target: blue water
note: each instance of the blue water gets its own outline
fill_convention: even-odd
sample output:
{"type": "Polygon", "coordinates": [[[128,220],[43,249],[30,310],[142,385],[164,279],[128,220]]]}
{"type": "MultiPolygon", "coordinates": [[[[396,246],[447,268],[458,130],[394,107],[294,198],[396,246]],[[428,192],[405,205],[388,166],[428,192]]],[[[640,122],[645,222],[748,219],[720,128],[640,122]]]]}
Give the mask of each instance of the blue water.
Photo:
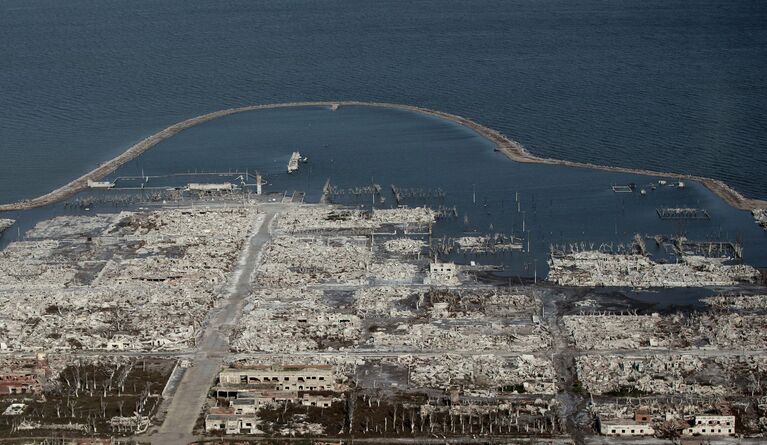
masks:
{"type": "Polygon", "coordinates": [[[0,203],[37,195],[74,178],[151,133],[181,119],[229,106],[300,100],[347,99],[408,103],[439,109],[469,117],[519,140],[537,154],[576,160],[692,173],[722,178],[749,196],[767,198],[767,151],[763,147],[767,125],[767,3],[762,1],[700,0],[603,1],[533,0],[474,1],[440,0],[363,2],[331,0],[245,1],[7,0],[0,3],[0,203]]]}
{"type": "MultiPolygon", "coordinates": [[[[497,257],[459,257],[462,264],[472,260],[506,266],[510,271],[525,276],[533,275],[535,266],[544,275],[551,245],[572,242],[630,244],[635,234],[676,236],[682,234],[695,241],[740,239],[744,246],[744,262],[767,267],[767,234],[753,222],[749,212],[735,210],[699,184],[690,183],[682,189],[657,185],[658,178],[545,165],[516,163],[495,150],[493,144],[470,129],[436,117],[406,111],[363,106],[344,106],[333,112],[327,106],[264,110],[233,115],[199,125],[164,141],[115,172],[109,179],[135,175],[155,175],[201,171],[259,171],[268,183],[265,193],[288,193],[305,190],[307,201],[318,202],[327,179],[341,190],[379,183],[386,201],[376,206],[391,207],[395,201],[389,187],[444,191],[444,198],[407,200],[403,204],[457,207],[458,218],[438,222],[434,229],[436,238],[459,236],[468,230],[480,234],[499,232],[530,240],[530,251],[497,257]],[[707,209],[710,220],[678,221],[660,220],[655,212],[658,207],[693,207],[707,209]],[[293,174],[286,174],[287,159],[295,149],[310,161],[293,174]],[[613,193],[611,185],[636,183],[636,193],[613,193]],[[643,187],[648,192],[644,196],[637,192],[643,187]]],[[[373,202],[371,194],[358,199],[347,195],[339,197],[344,204],[369,206],[373,202]]],[[[658,257],[664,256],[652,240],[647,242],[649,251],[658,257]]]]}

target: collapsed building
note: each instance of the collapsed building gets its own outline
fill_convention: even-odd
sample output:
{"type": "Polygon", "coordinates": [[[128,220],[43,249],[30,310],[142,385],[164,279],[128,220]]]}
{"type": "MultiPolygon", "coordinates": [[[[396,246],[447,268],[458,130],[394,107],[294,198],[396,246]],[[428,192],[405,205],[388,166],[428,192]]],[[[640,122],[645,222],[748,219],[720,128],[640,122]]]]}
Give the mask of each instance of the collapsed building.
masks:
{"type": "Polygon", "coordinates": [[[409,355],[402,355],[395,358],[386,358],[384,362],[407,366],[409,382],[420,387],[448,389],[457,388],[477,389],[488,388],[495,393],[506,392],[542,394],[554,394],[556,390],[556,379],[553,364],[549,358],[526,354],[510,357],[503,357],[494,354],[462,355],[447,353],[435,358],[409,355]]]}
{"type": "Polygon", "coordinates": [[[388,252],[403,255],[420,255],[426,246],[425,241],[409,238],[396,238],[394,239],[386,240],[383,244],[384,249],[388,252]]]}
{"type": "Polygon", "coordinates": [[[704,298],[702,301],[706,303],[710,307],[719,310],[744,311],[763,311],[767,310],[767,295],[744,295],[718,295],[704,298]]]}
{"type": "Polygon", "coordinates": [[[38,395],[42,393],[45,386],[50,382],[51,378],[56,376],[56,372],[52,370],[46,353],[37,353],[34,359],[18,358],[13,359],[9,357],[2,361],[2,366],[0,369],[0,396],[5,395],[38,395]]]}
{"type": "Polygon", "coordinates": [[[651,315],[638,315],[630,314],[622,315],[597,313],[589,315],[567,315],[562,317],[565,326],[575,345],[581,350],[640,349],[704,349],[761,350],[767,348],[767,318],[756,314],[725,313],[721,314],[701,313],[662,315],[655,313],[651,315]]]}
{"type": "Polygon", "coordinates": [[[27,234],[27,240],[12,243],[0,253],[0,306],[4,308],[0,321],[0,346],[14,351],[95,349],[124,350],[182,349],[191,347],[207,314],[218,298],[217,289],[222,286],[256,217],[255,209],[200,209],[165,210],[139,213],[128,212],[92,217],[61,217],[41,222],[27,234]],[[175,323],[167,324],[167,316],[174,316],[175,323]]]}
{"type": "Polygon", "coordinates": [[[352,346],[358,342],[361,332],[361,320],[356,314],[336,312],[332,307],[324,302],[324,293],[318,290],[285,288],[277,290],[259,290],[249,297],[239,325],[233,332],[231,343],[233,350],[244,352],[264,351],[275,352],[287,352],[322,349],[335,349],[352,346]]]}
{"type": "Polygon", "coordinates": [[[223,432],[227,434],[263,434],[258,425],[262,422],[258,416],[259,410],[293,405],[322,408],[328,408],[335,402],[342,400],[339,396],[334,395],[336,388],[336,377],[333,367],[328,365],[282,365],[272,364],[268,365],[224,368],[219,374],[218,383],[213,390],[217,399],[224,402],[224,406],[210,408],[205,417],[205,431],[210,432],[223,432]]]}
{"type": "Polygon", "coordinates": [[[564,254],[555,254],[550,257],[548,280],[562,286],[591,287],[691,287],[722,286],[756,282],[760,275],[756,268],[743,264],[728,264],[728,258],[712,258],[690,255],[684,256],[676,263],[658,263],[643,255],[637,254],[612,254],[595,251],[583,251],[564,254]]]}
{"type": "Polygon", "coordinates": [[[609,394],[674,394],[681,395],[688,394],[718,396],[727,394],[730,388],[726,387],[723,379],[717,384],[709,380],[698,380],[695,374],[703,368],[703,359],[690,355],[658,355],[644,356],[583,355],[576,358],[577,372],[580,380],[588,391],[596,395],[609,394]]]}
{"type": "Polygon", "coordinates": [[[278,223],[277,228],[288,233],[301,233],[332,230],[338,231],[353,230],[361,230],[368,233],[373,229],[378,229],[387,225],[398,226],[403,229],[424,227],[434,223],[437,214],[433,210],[425,207],[385,209],[376,209],[371,212],[334,206],[318,205],[304,205],[292,207],[281,215],[278,223]]]}

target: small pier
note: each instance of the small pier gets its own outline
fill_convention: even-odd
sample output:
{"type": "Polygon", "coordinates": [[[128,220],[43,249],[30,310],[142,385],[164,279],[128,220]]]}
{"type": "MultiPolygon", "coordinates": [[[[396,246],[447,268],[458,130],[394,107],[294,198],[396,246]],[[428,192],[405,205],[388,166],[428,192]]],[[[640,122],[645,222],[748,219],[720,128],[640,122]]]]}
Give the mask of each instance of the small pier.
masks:
{"type": "Polygon", "coordinates": [[[689,208],[657,208],[656,211],[660,219],[686,219],[709,220],[710,216],[705,209],[689,208]]]}
{"type": "Polygon", "coordinates": [[[88,180],[87,183],[88,188],[95,189],[110,189],[116,186],[114,182],[104,181],[96,181],[88,180]]]}
{"type": "Polygon", "coordinates": [[[293,152],[290,158],[288,163],[287,170],[288,173],[292,173],[298,170],[299,168],[299,164],[302,160],[300,153],[296,151],[297,152],[293,152]]]}

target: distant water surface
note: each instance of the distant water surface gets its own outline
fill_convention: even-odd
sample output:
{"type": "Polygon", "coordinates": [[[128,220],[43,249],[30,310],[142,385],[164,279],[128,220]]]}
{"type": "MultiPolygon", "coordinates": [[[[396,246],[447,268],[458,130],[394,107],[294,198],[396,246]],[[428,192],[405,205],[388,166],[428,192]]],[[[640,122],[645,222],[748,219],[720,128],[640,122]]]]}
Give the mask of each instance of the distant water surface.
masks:
{"type": "Polygon", "coordinates": [[[517,139],[537,154],[583,161],[692,173],[724,179],[749,196],[767,198],[767,150],[763,149],[767,126],[767,3],[763,1],[697,0],[602,1],[530,0],[471,1],[443,0],[359,2],[355,1],[261,0],[206,2],[125,0],[4,0],[0,6],[0,203],[40,194],[75,177],[155,131],[184,118],[227,107],[270,102],[346,99],[395,102],[431,107],[469,117],[517,139]]]}

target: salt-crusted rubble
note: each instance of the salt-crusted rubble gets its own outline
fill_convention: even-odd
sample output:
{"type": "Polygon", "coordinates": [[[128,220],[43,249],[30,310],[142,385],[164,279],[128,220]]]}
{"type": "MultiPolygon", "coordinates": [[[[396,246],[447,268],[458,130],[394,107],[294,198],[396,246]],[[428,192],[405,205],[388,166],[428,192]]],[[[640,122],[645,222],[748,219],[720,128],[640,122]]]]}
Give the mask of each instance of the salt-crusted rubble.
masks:
{"type": "Polygon", "coordinates": [[[767,309],[767,295],[718,295],[702,299],[705,303],[713,308],[727,310],[763,310],[767,309]]]}
{"type": "MultiPolygon", "coordinates": [[[[357,314],[361,317],[373,317],[406,318],[415,317],[416,313],[408,307],[406,299],[415,293],[411,290],[406,288],[387,286],[382,287],[364,287],[356,290],[354,297],[354,302],[353,306],[357,314]]],[[[420,304],[423,304],[423,293],[417,293],[420,304]]]]}
{"type": "Polygon", "coordinates": [[[596,395],[629,390],[636,390],[642,393],[659,395],[670,394],[682,396],[687,395],[700,395],[723,396],[729,394],[748,393],[755,382],[743,377],[750,375],[763,376],[767,370],[767,359],[763,357],[743,356],[703,357],[694,355],[666,354],[656,354],[643,356],[587,355],[576,357],[576,366],[579,379],[587,390],[596,395]]]}
{"type": "Polygon", "coordinates": [[[767,230],[767,209],[753,209],[752,212],[753,217],[756,223],[758,224],[766,230],[767,230]]]}
{"type": "Polygon", "coordinates": [[[652,349],[709,349],[736,350],[767,349],[767,318],[757,315],[732,313],[716,314],[701,313],[686,315],[677,313],[673,315],[661,316],[655,314],[651,316],[637,315],[571,315],[563,317],[564,325],[578,348],[583,350],[652,349]]]}
{"type": "Polygon", "coordinates": [[[289,352],[324,349],[332,350],[352,346],[357,342],[360,336],[361,321],[357,315],[340,313],[323,301],[324,296],[322,291],[306,289],[287,288],[276,290],[260,290],[249,298],[238,328],[234,332],[231,344],[234,351],[253,352],[258,351],[281,352],[289,352]]]}
{"type": "Polygon", "coordinates": [[[397,238],[388,240],[383,243],[383,247],[387,252],[404,255],[416,255],[420,253],[426,245],[425,241],[408,238],[397,238]]]}
{"type": "MultiPolygon", "coordinates": [[[[423,303],[423,294],[419,294],[414,302],[404,302],[412,296],[412,290],[385,288],[361,288],[354,293],[349,307],[345,309],[331,306],[322,291],[304,288],[287,288],[256,291],[249,299],[239,326],[235,331],[232,341],[232,349],[239,352],[267,351],[272,352],[285,352],[324,349],[329,350],[355,348],[404,351],[494,350],[537,351],[548,348],[552,339],[544,326],[529,324],[507,324],[501,319],[482,320],[478,317],[458,318],[451,316],[447,304],[439,310],[445,312],[437,314],[423,303]],[[367,318],[378,327],[365,340],[361,328],[367,318]],[[430,314],[434,323],[417,322],[416,307],[421,307],[420,312],[430,314]]],[[[512,296],[509,300],[516,299],[523,300],[521,296],[512,296]]],[[[494,296],[497,301],[508,300],[494,296]]]]}
{"type": "Polygon", "coordinates": [[[17,289],[0,294],[0,307],[14,307],[0,319],[0,338],[9,350],[38,350],[105,349],[109,350],[162,349],[173,349],[188,347],[198,332],[201,323],[212,306],[213,300],[212,295],[198,290],[164,286],[153,283],[137,283],[130,286],[112,286],[78,287],[62,289],[38,288],[17,289]],[[173,323],[168,323],[169,316],[173,323]]]}
{"type": "Polygon", "coordinates": [[[578,348],[589,350],[594,349],[632,349],[652,347],[671,347],[672,340],[668,337],[660,337],[663,333],[658,325],[663,319],[659,316],[590,315],[586,316],[579,316],[572,315],[563,317],[564,325],[578,348]]]}
{"type": "Polygon", "coordinates": [[[54,238],[58,239],[75,238],[81,238],[90,235],[100,236],[107,228],[127,214],[97,214],[99,215],[79,216],[60,216],[37,223],[35,227],[30,230],[26,233],[25,237],[29,239],[47,239],[54,238]]]}
{"type": "Polygon", "coordinates": [[[487,351],[510,350],[527,352],[544,350],[550,347],[550,336],[546,329],[540,326],[505,326],[501,324],[488,323],[465,324],[461,323],[439,324],[411,323],[401,324],[390,332],[374,331],[366,344],[378,350],[390,350],[399,351],[403,350],[424,351],[487,351]]]}
{"type": "Polygon", "coordinates": [[[365,237],[345,237],[325,238],[281,236],[274,239],[263,253],[264,260],[257,273],[257,282],[264,286],[292,286],[313,283],[332,283],[363,284],[366,280],[372,256],[365,237]]]}
{"type": "Polygon", "coordinates": [[[282,213],[276,227],[289,233],[318,231],[323,230],[366,229],[368,230],[378,228],[384,225],[402,225],[425,226],[435,221],[436,213],[431,209],[422,207],[412,208],[383,209],[368,213],[361,210],[338,207],[310,205],[294,206],[282,213]]]}
{"type": "Polygon", "coordinates": [[[548,280],[563,286],[585,286],[589,287],[604,286],[629,287],[692,287],[721,286],[755,282],[759,276],[759,272],[749,265],[741,264],[730,265],[725,263],[727,259],[696,256],[685,256],[677,263],[663,264],[655,262],[643,255],[629,255],[609,254],[596,251],[585,251],[551,256],[548,280]]]}
{"type": "Polygon", "coordinates": [[[408,366],[410,381],[416,386],[447,389],[455,387],[474,388],[491,388],[497,390],[509,386],[521,386],[521,392],[548,394],[552,394],[556,391],[554,367],[550,359],[537,357],[533,355],[521,355],[507,358],[491,354],[473,355],[444,354],[437,357],[422,357],[406,355],[386,359],[383,361],[408,366]]]}
{"type": "Polygon", "coordinates": [[[631,388],[644,392],[654,394],[681,394],[690,393],[714,395],[722,395],[726,392],[726,388],[719,386],[686,383],[685,378],[701,368],[702,360],[698,357],[686,355],[665,356],[629,357],[588,355],[576,357],[576,364],[579,379],[589,391],[597,395],[626,388],[631,388]]]}
{"type": "Polygon", "coordinates": [[[120,350],[143,349],[177,349],[192,346],[201,324],[218,297],[217,290],[223,284],[256,217],[255,209],[197,208],[96,216],[92,218],[62,217],[40,223],[28,234],[32,241],[13,242],[0,253],[0,307],[4,308],[0,321],[0,343],[13,350],[40,350],[97,349],[120,350]],[[174,323],[166,322],[172,316],[174,323]]]}
{"type": "Polygon", "coordinates": [[[0,235],[2,235],[4,231],[11,227],[15,222],[16,221],[12,219],[8,219],[0,218],[0,235]]]}
{"type": "Polygon", "coordinates": [[[405,208],[378,210],[369,213],[356,209],[326,206],[302,205],[288,208],[281,212],[276,224],[276,235],[263,254],[263,260],[255,280],[261,286],[286,286],[337,283],[351,285],[362,285],[374,280],[380,284],[413,283],[422,279],[424,266],[415,263],[424,244],[422,240],[403,238],[387,239],[391,231],[408,230],[422,231],[435,220],[435,212],[426,208],[405,208]],[[381,236],[374,235],[377,230],[385,230],[381,236]],[[407,261],[402,255],[411,256],[407,261]],[[382,243],[383,249],[375,248],[382,243]]]}
{"type": "Polygon", "coordinates": [[[411,284],[418,281],[420,270],[416,264],[408,263],[391,259],[373,262],[369,269],[369,278],[378,282],[411,284]]]}

